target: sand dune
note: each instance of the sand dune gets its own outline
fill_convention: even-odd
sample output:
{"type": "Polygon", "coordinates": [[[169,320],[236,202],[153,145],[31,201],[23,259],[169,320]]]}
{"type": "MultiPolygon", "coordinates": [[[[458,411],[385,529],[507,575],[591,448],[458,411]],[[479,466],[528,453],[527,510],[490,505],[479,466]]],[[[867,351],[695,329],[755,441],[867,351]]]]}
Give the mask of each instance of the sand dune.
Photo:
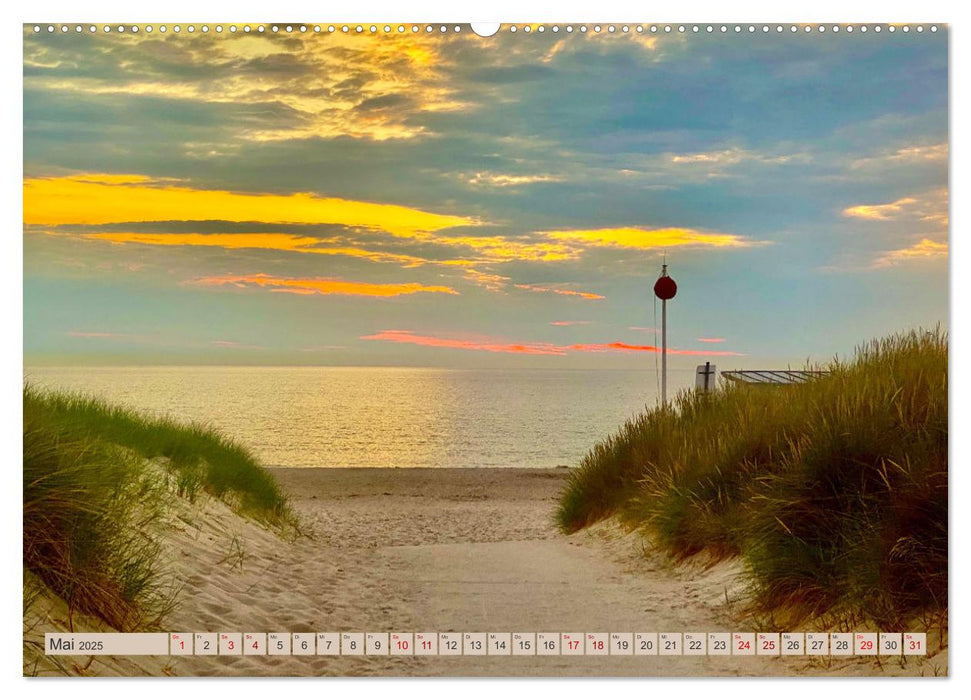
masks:
{"type": "MultiPolygon", "coordinates": [[[[235,515],[216,500],[181,506],[165,529],[166,556],[181,589],[178,606],[168,619],[168,631],[298,632],[303,631],[479,631],[483,632],[740,631],[732,608],[744,595],[737,565],[673,566],[646,548],[642,539],[605,524],[572,536],[558,534],[551,519],[566,470],[457,470],[279,469],[274,472],[314,535],[291,543],[235,515]]],[[[63,670],[98,675],[502,675],[675,675],[946,675],[946,650],[926,659],[888,660],[739,657],[167,657],[75,659],[63,670]]],[[[48,608],[34,633],[65,625],[63,609],[48,608]]],[[[60,672],[42,663],[39,672],[60,672]]]]}

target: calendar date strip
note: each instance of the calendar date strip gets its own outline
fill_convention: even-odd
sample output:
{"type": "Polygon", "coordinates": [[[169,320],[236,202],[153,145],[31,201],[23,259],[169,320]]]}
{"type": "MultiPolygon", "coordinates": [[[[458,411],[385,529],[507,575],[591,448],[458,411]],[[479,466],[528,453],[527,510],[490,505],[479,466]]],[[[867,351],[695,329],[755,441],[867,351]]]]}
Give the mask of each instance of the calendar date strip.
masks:
{"type": "Polygon", "coordinates": [[[116,656],[158,655],[162,656],[596,656],[926,656],[926,633],[856,632],[835,633],[815,632],[752,633],[748,632],[451,632],[277,632],[87,633],[54,632],[45,634],[46,655],[71,656],[111,655],[116,656]]]}

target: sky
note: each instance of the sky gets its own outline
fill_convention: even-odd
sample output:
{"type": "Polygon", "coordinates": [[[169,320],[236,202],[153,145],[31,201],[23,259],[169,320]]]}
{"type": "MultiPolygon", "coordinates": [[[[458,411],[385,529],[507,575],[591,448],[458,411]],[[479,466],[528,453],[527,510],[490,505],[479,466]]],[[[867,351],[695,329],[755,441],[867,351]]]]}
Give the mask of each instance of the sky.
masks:
{"type": "Polygon", "coordinates": [[[469,32],[410,32],[271,33],[47,33],[24,29],[24,364],[251,364],[655,368],[661,316],[651,290],[665,259],[679,291],[668,307],[669,364],[682,369],[710,359],[722,369],[793,366],[847,356],[866,339],[915,328],[948,327],[948,112],[946,32],[693,34],[521,31],[482,38],[469,32]]]}

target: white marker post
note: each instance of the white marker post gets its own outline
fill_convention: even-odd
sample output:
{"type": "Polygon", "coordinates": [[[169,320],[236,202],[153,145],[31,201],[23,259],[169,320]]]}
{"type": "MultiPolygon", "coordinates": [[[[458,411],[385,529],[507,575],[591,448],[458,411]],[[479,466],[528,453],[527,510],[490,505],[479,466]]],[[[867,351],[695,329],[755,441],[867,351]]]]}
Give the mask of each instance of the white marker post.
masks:
{"type": "Polygon", "coordinates": [[[666,334],[666,298],[662,302],[662,403],[666,408],[667,404],[667,393],[666,389],[667,379],[666,356],[667,351],[666,334]]]}
{"type": "Polygon", "coordinates": [[[667,381],[666,358],[667,351],[666,334],[666,304],[667,300],[674,298],[677,292],[677,285],[673,279],[667,273],[667,265],[663,263],[661,275],[657,280],[654,286],[654,293],[662,302],[662,380],[661,384],[662,388],[662,406],[667,407],[667,381]]]}

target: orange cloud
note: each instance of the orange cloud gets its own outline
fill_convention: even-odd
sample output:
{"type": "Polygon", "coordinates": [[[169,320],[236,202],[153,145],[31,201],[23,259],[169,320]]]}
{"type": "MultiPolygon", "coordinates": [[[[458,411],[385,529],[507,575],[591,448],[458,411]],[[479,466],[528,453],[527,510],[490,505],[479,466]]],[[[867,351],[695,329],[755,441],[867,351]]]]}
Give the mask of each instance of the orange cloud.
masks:
{"type": "Polygon", "coordinates": [[[554,240],[589,247],[628,248],[647,250],[680,247],[699,247],[734,248],[749,247],[760,244],[737,235],[731,234],[703,232],[688,228],[672,228],[648,229],[633,227],[583,230],[568,230],[540,232],[541,235],[554,240]]]}
{"type": "Polygon", "coordinates": [[[867,267],[871,269],[891,267],[903,263],[923,260],[946,259],[948,252],[947,240],[949,223],[948,206],[948,189],[938,188],[895,200],[887,204],[860,205],[847,208],[842,211],[844,216],[863,219],[897,237],[893,242],[900,246],[899,240],[916,241],[904,247],[878,252],[867,267]]]}
{"type": "Polygon", "coordinates": [[[374,340],[431,347],[486,351],[488,352],[537,355],[565,355],[564,349],[548,343],[507,343],[499,341],[479,340],[470,340],[420,335],[404,330],[386,330],[371,335],[361,336],[361,340],[374,340]]]}
{"type": "Polygon", "coordinates": [[[342,295],[380,297],[393,297],[418,293],[440,293],[458,295],[457,291],[447,286],[428,286],[417,283],[400,283],[378,284],[319,278],[283,278],[262,274],[252,275],[230,275],[206,277],[194,280],[190,283],[205,286],[214,286],[231,285],[241,288],[254,287],[265,288],[272,292],[288,293],[306,295],[342,295]]]}
{"type": "MultiPolygon", "coordinates": [[[[569,350],[587,352],[644,352],[661,353],[661,348],[648,345],[636,345],[620,342],[598,344],[576,344],[565,347],[569,350]]],[[[668,354],[680,355],[719,356],[741,356],[741,353],[726,351],[692,350],[683,350],[668,348],[668,354]]]]}
{"type": "Polygon", "coordinates": [[[725,338],[715,337],[705,338],[707,337],[700,337],[696,339],[698,342],[709,343],[721,343],[725,342],[725,338]]]}
{"type": "Polygon", "coordinates": [[[306,252],[323,241],[318,238],[281,233],[217,233],[209,234],[187,233],[162,233],[111,232],[107,233],[82,234],[82,238],[120,244],[131,243],[161,246],[193,246],[216,247],[228,249],[262,249],[306,252]]]}
{"type": "Polygon", "coordinates": [[[553,321],[548,325],[554,326],[558,326],[562,327],[571,326],[588,325],[591,321],[553,321]]]}
{"type": "Polygon", "coordinates": [[[566,296],[573,296],[591,300],[601,300],[607,298],[598,294],[578,291],[540,286],[528,284],[516,284],[515,287],[521,289],[534,292],[547,293],[551,293],[566,296]]]}
{"type": "Polygon", "coordinates": [[[925,238],[910,247],[885,252],[874,261],[873,267],[890,267],[904,262],[942,258],[946,258],[948,254],[948,243],[938,242],[925,238]]]}
{"type": "MultiPolygon", "coordinates": [[[[619,342],[588,344],[559,345],[543,342],[508,342],[503,340],[486,338],[461,338],[421,335],[405,330],[385,330],[378,333],[361,337],[362,340],[373,340],[430,347],[484,351],[498,353],[562,356],[575,352],[593,353],[612,352],[645,352],[660,353],[660,348],[647,345],[635,345],[619,342]]],[[[669,349],[668,354],[715,356],[739,356],[740,353],[724,351],[710,351],[669,349]]]]}
{"type": "Polygon", "coordinates": [[[24,223],[42,225],[88,225],[133,222],[182,220],[186,221],[219,220],[235,222],[253,221],[302,224],[328,224],[385,231],[395,236],[411,238],[450,227],[476,225],[479,221],[466,217],[438,214],[398,205],[321,197],[305,192],[287,194],[251,193],[198,189],[173,184],[169,181],[152,181],[140,175],[83,175],[25,179],[23,185],[24,223]]]}
{"type": "Polygon", "coordinates": [[[898,199],[887,204],[866,204],[849,207],[843,210],[843,216],[874,221],[900,221],[912,224],[922,232],[934,231],[946,234],[948,223],[948,188],[938,188],[898,199]]]}
{"type": "Polygon", "coordinates": [[[877,205],[860,205],[847,208],[843,210],[843,216],[875,220],[891,220],[910,210],[918,201],[912,197],[906,197],[887,204],[877,205]]]}

